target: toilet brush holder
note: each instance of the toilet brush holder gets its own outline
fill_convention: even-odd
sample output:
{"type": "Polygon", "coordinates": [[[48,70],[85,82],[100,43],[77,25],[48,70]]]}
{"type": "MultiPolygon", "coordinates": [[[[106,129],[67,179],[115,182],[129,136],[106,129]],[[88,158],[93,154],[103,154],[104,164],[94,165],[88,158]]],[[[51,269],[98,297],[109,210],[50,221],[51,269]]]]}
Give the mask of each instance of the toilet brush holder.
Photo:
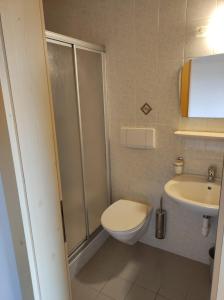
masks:
{"type": "Polygon", "coordinates": [[[163,205],[163,199],[161,196],[160,204],[160,208],[156,210],[156,230],[155,237],[158,239],[165,239],[166,231],[166,222],[167,214],[166,212],[163,208],[162,203],[163,205]]]}

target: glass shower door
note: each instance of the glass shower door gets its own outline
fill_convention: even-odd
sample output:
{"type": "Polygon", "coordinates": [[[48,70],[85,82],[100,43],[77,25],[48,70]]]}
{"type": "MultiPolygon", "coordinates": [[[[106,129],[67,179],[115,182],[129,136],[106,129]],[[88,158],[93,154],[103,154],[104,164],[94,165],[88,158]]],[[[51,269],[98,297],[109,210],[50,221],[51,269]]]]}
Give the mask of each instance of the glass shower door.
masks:
{"type": "Polygon", "coordinates": [[[94,236],[94,234],[100,226],[101,215],[107,207],[109,203],[109,173],[107,161],[107,141],[105,127],[105,109],[104,98],[103,65],[104,51],[103,47],[53,33],[48,33],[47,43],[48,49],[49,70],[52,88],[54,119],[55,123],[60,175],[64,214],[64,222],[68,248],[68,253],[71,259],[76,253],[75,251],[82,243],[84,247],[94,236]]]}
{"type": "Polygon", "coordinates": [[[88,209],[88,214],[89,234],[93,233],[100,225],[101,215],[108,205],[108,177],[107,170],[106,147],[105,129],[104,110],[103,79],[102,54],[97,52],[76,48],[77,69],[79,92],[79,99],[81,115],[83,150],[83,165],[84,177],[85,197],[86,205],[88,209]]]}
{"type": "Polygon", "coordinates": [[[74,51],[72,45],[68,44],[48,42],[48,54],[49,68],[53,98],[53,106],[55,122],[59,161],[62,191],[65,231],[67,239],[68,249],[69,255],[87,238],[86,225],[86,217],[84,201],[83,181],[80,137],[79,118],[77,103],[77,98],[76,83],[74,63],[74,51]]]}

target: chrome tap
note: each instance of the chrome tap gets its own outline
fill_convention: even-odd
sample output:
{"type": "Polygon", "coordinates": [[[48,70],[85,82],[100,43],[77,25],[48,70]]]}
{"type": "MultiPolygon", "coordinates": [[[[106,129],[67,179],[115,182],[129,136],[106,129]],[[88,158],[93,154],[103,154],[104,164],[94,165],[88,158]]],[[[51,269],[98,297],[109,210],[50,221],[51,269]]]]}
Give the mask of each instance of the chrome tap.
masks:
{"type": "Polygon", "coordinates": [[[208,182],[214,182],[216,173],[216,167],[214,166],[210,166],[208,169],[208,182]]]}

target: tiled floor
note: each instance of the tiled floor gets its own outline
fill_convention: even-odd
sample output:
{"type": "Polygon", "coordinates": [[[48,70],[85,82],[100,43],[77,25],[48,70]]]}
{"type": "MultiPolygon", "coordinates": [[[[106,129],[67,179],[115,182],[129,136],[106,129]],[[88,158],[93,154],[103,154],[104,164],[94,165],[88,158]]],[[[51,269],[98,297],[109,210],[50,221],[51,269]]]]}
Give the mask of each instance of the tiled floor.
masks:
{"type": "Polygon", "coordinates": [[[73,300],[169,300],[209,300],[210,287],[209,272],[208,266],[202,264],[140,243],[133,246],[128,246],[110,238],[91,260],[72,281],[73,300]]]}

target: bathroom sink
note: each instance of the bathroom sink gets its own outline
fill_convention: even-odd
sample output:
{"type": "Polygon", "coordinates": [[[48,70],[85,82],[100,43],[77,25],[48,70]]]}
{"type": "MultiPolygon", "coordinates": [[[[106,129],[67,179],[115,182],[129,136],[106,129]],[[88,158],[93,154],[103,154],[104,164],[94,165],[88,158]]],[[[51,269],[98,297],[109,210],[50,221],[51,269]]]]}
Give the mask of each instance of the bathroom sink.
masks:
{"type": "Polygon", "coordinates": [[[166,183],[164,189],[167,195],[180,204],[185,206],[187,208],[192,209],[195,211],[200,212],[204,215],[212,216],[216,216],[218,214],[220,193],[220,181],[217,180],[213,182],[208,182],[206,178],[202,176],[190,175],[180,175],[175,177],[171,180],[166,183]]]}

